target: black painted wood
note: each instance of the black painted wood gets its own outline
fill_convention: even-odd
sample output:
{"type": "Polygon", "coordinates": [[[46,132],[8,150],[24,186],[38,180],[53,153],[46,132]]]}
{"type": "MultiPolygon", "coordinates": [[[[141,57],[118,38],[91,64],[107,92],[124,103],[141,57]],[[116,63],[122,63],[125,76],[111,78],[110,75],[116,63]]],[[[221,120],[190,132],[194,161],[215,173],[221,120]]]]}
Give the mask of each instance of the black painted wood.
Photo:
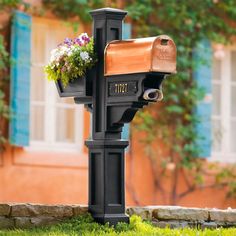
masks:
{"type": "Polygon", "coordinates": [[[124,150],[127,146],[129,142],[119,140],[121,136],[122,126],[110,131],[108,128],[107,122],[109,118],[107,103],[107,88],[106,79],[104,75],[104,50],[108,42],[122,38],[122,22],[127,12],[120,10],[107,8],[96,10],[91,12],[93,19],[93,34],[95,45],[95,50],[98,56],[98,61],[96,66],[94,69],[92,105],[90,109],[92,112],[92,139],[85,142],[87,147],[89,148],[89,210],[96,221],[100,223],[109,223],[114,225],[120,222],[129,222],[129,218],[125,213],[125,197],[124,150]]]}
{"type": "Polygon", "coordinates": [[[128,223],[130,218],[125,214],[125,182],[124,163],[125,165],[124,156],[124,150],[128,145],[128,141],[114,140],[89,140],[85,142],[89,150],[89,211],[95,219],[97,221],[100,223],[104,223],[108,222],[111,224],[115,224],[122,221],[128,223]]]}
{"type": "Polygon", "coordinates": [[[73,97],[78,98],[75,100],[79,102],[77,103],[82,103],[82,101],[86,101],[86,102],[91,104],[92,102],[92,81],[94,70],[87,70],[85,75],[81,77],[75,78],[74,80],[70,81],[66,87],[64,87],[61,80],[60,79],[55,82],[57,87],[58,93],[60,97],[73,97]]]}

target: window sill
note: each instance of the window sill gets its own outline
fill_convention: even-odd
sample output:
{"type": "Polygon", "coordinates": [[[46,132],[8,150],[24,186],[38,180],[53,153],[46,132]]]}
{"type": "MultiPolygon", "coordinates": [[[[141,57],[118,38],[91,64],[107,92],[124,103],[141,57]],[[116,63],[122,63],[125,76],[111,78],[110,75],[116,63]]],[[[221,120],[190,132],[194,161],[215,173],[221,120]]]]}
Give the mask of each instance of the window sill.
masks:
{"type": "Polygon", "coordinates": [[[209,158],[208,159],[209,162],[213,162],[228,163],[235,163],[236,161],[236,154],[220,153],[213,153],[211,157],[209,158]]]}
{"type": "Polygon", "coordinates": [[[31,142],[29,147],[24,147],[25,151],[30,152],[42,152],[57,153],[61,153],[80,154],[83,147],[81,145],[81,147],[77,145],[68,143],[58,143],[51,145],[44,142],[39,142],[33,141],[35,142],[31,142]]]}

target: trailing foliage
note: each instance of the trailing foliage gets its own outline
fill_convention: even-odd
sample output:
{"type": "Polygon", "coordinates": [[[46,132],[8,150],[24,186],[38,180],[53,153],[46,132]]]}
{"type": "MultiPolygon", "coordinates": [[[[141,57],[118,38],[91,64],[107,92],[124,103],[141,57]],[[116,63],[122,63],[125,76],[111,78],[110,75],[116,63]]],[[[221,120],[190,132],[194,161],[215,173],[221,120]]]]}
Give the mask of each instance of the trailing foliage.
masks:
{"type": "Polygon", "coordinates": [[[1,152],[3,148],[3,144],[4,144],[6,140],[4,136],[4,121],[8,119],[9,119],[10,113],[10,111],[9,107],[6,102],[5,97],[6,83],[9,79],[9,74],[8,76],[9,68],[9,56],[5,48],[4,41],[3,37],[0,34],[0,150],[1,152]]]}
{"type": "Polygon", "coordinates": [[[100,236],[107,235],[114,236],[118,235],[123,236],[146,236],[150,235],[163,236],[167,235],[170,236],[180,236],[178,235],[194,236],[198,235],[199,236],[209,235],[230,236],[236,234],[236,228],[223,229],[221,228],[212,230],[210,229],[205,229],[203,230],[186,228],[178,229],[163,228],[163,229],[155,227],[149,222],[142,221],[140,217],[135,215],[131,216],[130,220],[130,224],[120,223],[115,227],[111,227],[107,224],[103,225],[95,223],[91,215],[87,214],[79,217],[68,220],[63,223],[53,226],[49,227],[32,229],[24,230],[17,229],[13,230],[6,230],[0,231],[0,236],[36,236],[34,235],[41,236],[39,235],[45,236],[49,235],[60,236],[68,236],[66,235],[75,236],[79,235],[88,236],[100,236]]]}
{"type": "Polygon", "coordinates": [[[4,10],[8,9],[15,8],[20,4],[22,4],[22,0],[0,0],[0,9],[4,9],[4,10]]]}
{"type": "Polygon", "coordinates": [[[19,7],[20,7],[25,10],[29,8],[30,4],[25,2],[23,1],[25,0],[0,0],[0,11],[4,12],[9,11],[7,12],[11,13],[11,11],[18,8],[19,7]]]}
{"type": "Polygon", "coordinates": [[[47,9],[51,9],[54,14],[59,17],[63,19],[66,19],[74,17],[79,16],[80,18],[83,22],[87,22],[91,20],[91,18],[89,14],[89,11],[94,9],[99,8],[104,6],[104,1],[102,0],[64,0],[60,1],[56,0],[43,0],[43,4],[45,5],[47,9]]]}
{"type": "MultiPolygon", "coordinates": [[[[168,146],[169,152],[158,154],[163,157],[161,167],[159,171],[155,170],[156,174],[158,175],[171,164],[174,168],[173,175],[172,204],[175,204],[178,199],[176,191],[176,185],[178,181],[178,172],[184,169],[192,170],[188,173],[195,179],[193,183],[189,184],[189,192],[196,188],[196,185],[202,185],[204,181],[203,174],[204,161],[194,157],[199,156],[200,148],[195,145],[198,135],[195,130],[196,125],[200,120],[193,112],[196,105],[204,96],[204,89],[196,87],[196,82],[192,79],[192,74],[196,64],[193,59],[193,50],[196,46],[198,42],[204,39],[208,39],[213,42],[228,44],[231,42],[232,36],[236,35],[236,29],[235,25],[236,19],[236,15],[235,0],[230,0],[222,1],[214,0],[198,1],[192,0],[179,2],[174,0],[132,0],[128,2],[127,10],[132,19],[135,33],[139,36],[146,36],[163,34],[167,34],[173,38],[177,46],[177,67],[178,73],[165,80],[163,89],[164,93],[164,104],[155,104],[146,108],[145,111],[139,114],[136,120],[136,127],[146,133],[145,142],[147,144],[147,151],[154,166],[156,166],[158,158],[156,150],[161,148],[151,145],[159,139],[168,146]]],[[[230,191],[236,188],[234,183],[230,191]]],[[[202,60],[200,63],[207,63],[202,60]]]]}

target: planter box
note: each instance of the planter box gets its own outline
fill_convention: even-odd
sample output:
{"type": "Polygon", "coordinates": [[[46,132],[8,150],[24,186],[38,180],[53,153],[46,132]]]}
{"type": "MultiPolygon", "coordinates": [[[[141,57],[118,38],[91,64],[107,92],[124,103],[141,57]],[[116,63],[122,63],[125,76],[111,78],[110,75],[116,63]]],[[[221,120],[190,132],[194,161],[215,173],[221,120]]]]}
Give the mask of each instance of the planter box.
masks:
{"type": "Polygon", "coordinates": [[[61,80],[60,79],[56,81],[56,86],[60,97],[75,97],[77,101],[79,104],[81,99],[81,103],[91,103],[92,97],[92,72],[87,72],[85,76],[81,77],[79,77],[70,82],[69,83],[66,87],[64,87],[61,80]]]}

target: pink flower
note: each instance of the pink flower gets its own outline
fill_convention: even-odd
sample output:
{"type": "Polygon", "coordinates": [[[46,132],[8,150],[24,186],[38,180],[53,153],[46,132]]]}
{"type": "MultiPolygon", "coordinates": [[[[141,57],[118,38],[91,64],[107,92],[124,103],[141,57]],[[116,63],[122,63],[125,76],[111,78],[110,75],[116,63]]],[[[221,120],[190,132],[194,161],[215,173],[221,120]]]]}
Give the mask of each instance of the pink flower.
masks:
{"type": "Polygon", "coordinates": [[[80,45],[78,46],[83,46],[83,43],[80,38],[75,38],[74,41],[74,43],[80,45]]]}

